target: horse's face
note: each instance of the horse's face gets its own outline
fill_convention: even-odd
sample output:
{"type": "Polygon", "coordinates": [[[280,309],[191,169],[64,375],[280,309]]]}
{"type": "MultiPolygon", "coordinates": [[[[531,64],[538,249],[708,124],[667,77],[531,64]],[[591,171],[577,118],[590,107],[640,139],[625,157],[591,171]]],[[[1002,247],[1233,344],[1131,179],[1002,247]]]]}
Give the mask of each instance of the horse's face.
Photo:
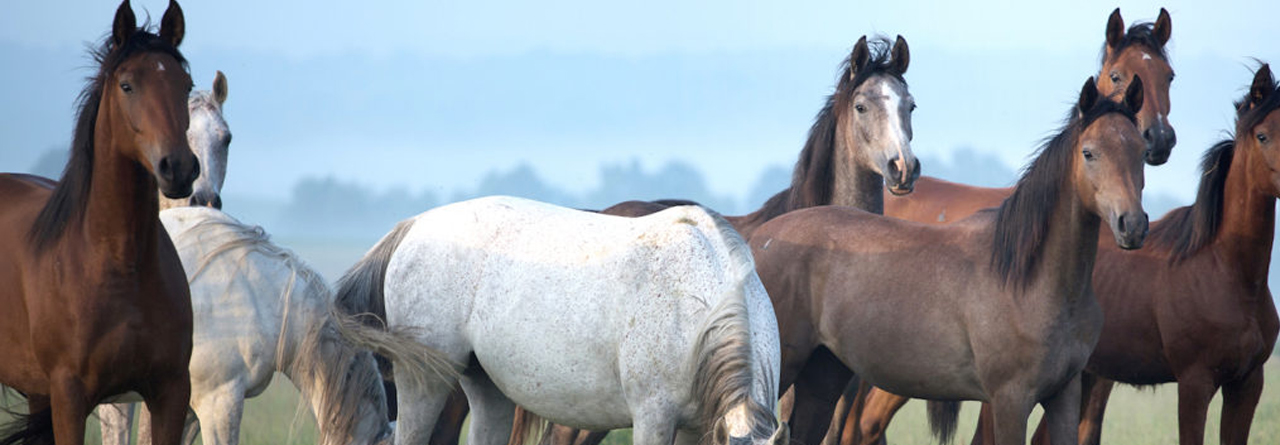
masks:
{"type": "Polygon", "coordinates": [[[1269,66],[1264,64],[1256,73],[1248,98],[1242,103],[1239,111],[1243,114],[1251,112],[1261,112],[1268,113],[1252,127],[1237,129],[1237,153],[1248,153],[1250,157],[1257,156],[1263,162],[1256,162],[1250,165],[1250,183],[1263,185],[1265,191],[1273,196],[1280,197],[1280,140],[1280,113],[1274,107],[1275,94],[1279,94],[1269,66]],[[1271,109],[1253,110],[1257,107],[1269,107],[1271,109]]]}
{"type": "MultiPolygon", "coordinates": [[[[1140,132],[1145,142],[1145,161],[1152,166],[1161,165],[1167,161],[1176,142],[1176,134],[1168,119],[1170,108],[1169,89],[1175,75],[1169,62],[1146,46],[1137,44],[1118,49],[1124,37],[1124,25],[1118,8],[1112,13],[1107,26],[1107,42],[1103,64],[1099,74],[1098,87],[1102,94],[1114,97],[1125,92],[1130,80],[1137,76],[1143,78],[1145,89],[1142,110],[1137,115],[1140,132]]],[[[1159,16],[1151,31],[1153,39],[1162,49],[1169,39],[1171,31],[1171,20],[1167,11],[1162,8],[1159,16]]]]}
{"type": "MultiPolygon", "coordinates": [[[[173,56],[159,52],[142,52],[122,62],[104,81],[99,125],[105,124],[116,130],[111,134],[118,146],[126,148],[122,155],[129,157],[145,167],[156,179],[162,193],[169,198],[181,198],[191,194],[192,183],[199,173],[198,163],[188,144],[186,136],[189,120],[186,99],[192,88],[192,82],[182,63],[173,56]]],[[[160,38],[168,40],[175,48],[181,41],[184,27],[181,9],[172,1],[161,22],[160,38]]],[[[113,38],[116,45],[123,45],[136,29],[135,20],[129,2],[124,2],[118,10],[113,28],[113,38]]]]}
{"type": "Polygon", "coordinates": [[[744,404],[729,410],[723,418],[716,423],[712,437],[714,445],[788,445],[790,440],[789,427],[786,423],[781,423],[771,419],[766,419],[777,425],[773,432],[766,438],[763,434],[753,434],[757,429],[755,424],[763,420],[750,414],[748,409],[744,404]]]}
{"type": "Polygon", "coordinates": [[[372,355],[367,352],[360,352],[351,364],[346,379],[343,390],[357,388],[353,393],[359,397],[346,398],[340,412],[352,416],[345,431],[335,431],[325,428],[322,432],[322,445],[382,445],[392,443],[394,429],[388,421],[386,398],[381,380],[369,380],[369,377],[381,378],[377,370],[377,365],[372,355]]]}
{"type": "MultiPolygon", "coordinates": [[[[909,47],[900,35],[892,50],[889,73],[875,75],[862,82],[851,94],[848,109],[843,110],[845,147],[853,152],[849,158],[884,177],[888,190],[895,195],[903,195],[911,192],[920,173],[920,164],[912,152],[910,143],[913,137],[911,121],[912,113],[916,106],[914,99],[901,77],[906,71],[909,61],[909,47]]],[[[865,36],[855,46],[851,60],[851,71],[854,75],[866,67],[868,50],[865,36]]]]}
{"type": "Polygon", "coordinates": [[[194,182],[192,194],[188,199],[170,200],[162,204],[163,208],[182,206],[205,206],[221,209],[220,191],[225,177],[229,146],[232,136],[228,126],[222,115],[222,106],[227,96],[227,82],[220,70],[217,74],[211,91],[198,91],[191,94],[188,101],[190,116],[190,125],[187,131],[188,143],[198,159],[201,173],[194,182]]]}
{"type": "MultiPolygon", "coordinates": [[[[1135,249],[1142,246],[1148,229],[1148,218],[1142,207],[1141,194],[1144,184],[1142,139],[1136,125],[1121,113],[1111,112],[1096,118],[1080,135],[1074,159],[1074,183],[1078,194],[1088,209],[1105,220],[1112,231],[1118,246],[1124,249],[1135,249]]],[[[1123,105],[1134,111],[1142,105],[1142,79],[1136,77],[1125,93],[1123,105]]],[[[1100,95],[1091,78],[1082,89],[1079,111],[1084,112],[1092,108],[1100,95]]]]}

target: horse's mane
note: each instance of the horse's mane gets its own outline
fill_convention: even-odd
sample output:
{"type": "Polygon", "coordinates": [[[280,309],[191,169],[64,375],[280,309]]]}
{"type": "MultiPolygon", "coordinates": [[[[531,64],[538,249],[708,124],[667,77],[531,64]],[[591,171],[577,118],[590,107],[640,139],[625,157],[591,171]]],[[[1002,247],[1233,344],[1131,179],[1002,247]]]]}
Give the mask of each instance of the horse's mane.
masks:
{"type": "MultiPolygon", "coordinates": [[[[386,408],[381,376],[370,353],[352,345],[341,337],[335,322],[330,315],[333,302],[332,290],[319,274],[291,250],[272,243],[269,235],[261,227],[244,224],[219,211],[208,209],[220,218],[205,218],[175,236],[177,241],[217,245],[202,255],[196,268],[190,274],[189,282],[194,282],[215,259],[234,251],[242,252],[239,260],[242,264],[251,252],[280,261],[292,272],[289,282],[280,297],[283,301],[282,330],[287,330],[296,282],[301,281],[305,295],[317,296],[325,306],[318,313],[324,322],[309,327],[306,336],[297,348],[292,365],[293,372],[304,372],[310,374],[293,382],[309,397],[319,396],[323,402],[314,407],[323,432],[349,434],[358,425],[356,409],[361,401],[372,400],[377,410],[386,408]]],[[[283,360],[284,350],[277,350],[277,360],[283,360]]]]}
{"type": "Polygon", "coordinates": [[[1205,152],[1201,165],[1202,174],[1195,203],[1172,210],[1157,224],[1152,227],[1148,239],[1151,244],[1171,250],[1170,262],[1176,263],[1194,255],[1214,240],[1219,232],[1224,211],[1226,182],[1235,154],[1235,137],[1242,135],[1247,137],[1252,129],[1259,124],[1273,111],[1280,108],[1280,88],[1276,87],[1275,79],[1270,81],[1272,92],[1261,104],[1249,107],[1250,98],[1249,93],[1233,104],[1237,111],[1236,129],[1231,139],[1220,141],[1205,152]]]}
{"type": "Polygon", "coordinates": [[[867,41],[870,54],[869,60],[861,71],[854,73],[850,54],[838,67],[840,73],[835,92],[828,96],[824,105],[817,114],[799,158],[793,170],[790,187],[769,198],[757,213],[761,221],[768,220],[792,210],[808,207],[831,204],[835,178],[835,163],[836,131],[843,115],[850,107],[854,92],[867,80],[878,75],[888,75],[906,85],[905,79],[892,69],[891,51],[892,47],[888,39],[880,35],[867,41]]]}
{"type": "MultiPolygon", "coordinates": [[[[1140,46],[1145,48],[1156,54],[1162,61],[1169,62],[1168,57],[1167,50],[1156,38],[1153,32],[1154,28],[1154,23],[1150,22],[1139,22],[1131,25],[1118,45],[1110,54],[1117,57],[1126,49],[1131,46],[1140,46]]],[[[1104,42],[1101,52],[1101,63],[1106,64],[1108,52],[1107,47],[1108,43],[1104,42]]]]}
{"type": "Polygon", "coordinates": [[[97,118],[105,81],[123,62],[140,53],[159,52],[173,56],[186,71],[188,64],[177,48],[157,35],[147,31],[150,25],[144,22],[122,45],[116,46],[109,35],[100,45],[89,52],[92,58],[99,66],[95,75],[87,79],[88,83],[78,96],[76,125],[74,131],[70,157],[62,176],[51,197],[39,213],[28,235],[29,241],[37,252],[44,251],[61,237],[69,223],[83,217],[88,203],[94,160],[94,142],[97,118]]]}
{"type": "MultiPolygon", "coordinates": [[[[757,357],[753,359],[752,334],[750,328],[750,316],[743,289],[755,269],[748,245],[730,223],[714,211],[697,207],[711,217],[714,222],[720,239],[727,250],[730,290],[711,307],[701,329],[692,355],[695,365],[693,394],[700,400],[698,416],[703,431],[711,432],[720,418],[732,408],[741,404],[747,407],[752,426],[751,437],[766,438],[773,434],[778,425],[772,409],[756,402],[752,397],[752,390],[763,390],[767,400],[777,400],[776,389],[767,376],[765,382],[755,382],[756,367],[762,367],[766,364],[757,357]],[[766,388],[758,388],[762,383],[766,388]]],[[[705,435],[704,441],[713,435],[705,435]]],[[[765,375],[771,374],[766,367],[765,375]]]]}
{"type": "Polygon", "coordinates": [[[1047,237],[1059,196],[1071,171],[1072,160],[1080,134],[1097,118],[1110,113],[1120,113],[1132,122],[1137,122],[1134,113],[1121,104],[1100,96],[1089,110],[1080,114],[1074,106],[1062,129],[1043,143],[1034,160],[1026,167],[1013,192],[997,209],[991,257],[991,263],[1004,284],[1022,288],[1028,283],[1040,259],[1041,247],[1047,237]]]}

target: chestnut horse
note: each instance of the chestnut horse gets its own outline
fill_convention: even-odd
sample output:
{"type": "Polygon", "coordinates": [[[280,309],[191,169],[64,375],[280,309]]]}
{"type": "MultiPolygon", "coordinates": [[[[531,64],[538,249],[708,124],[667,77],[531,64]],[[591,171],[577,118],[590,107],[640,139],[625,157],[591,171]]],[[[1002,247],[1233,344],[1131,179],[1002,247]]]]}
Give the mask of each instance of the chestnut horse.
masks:
{"type": "MultiPolygon", "coordinates": [[[[905,39],[899,35],[892,46],[883,38],[867,39],[864,35],[855,45],[849,57],[843,62],[835,93],[829,96],[815,119],[794,170],[790,187],[774,195],[758,210],[747,215],[725,217],[745,238],[757,227],[777,216],[796,209],[829,204],[851,206],[879,213],[883,206],[882,189],[896,195],[910,193],[921,168],[910,147],[912,137],[911,115],[915,105],[904,78],[910,59],[909,47],[905,39]]],[[[456,391],[444,411],[448,419],[441,420],[431,439],[433,445],[455,445],[466,413],[465,399],[456,391]]],[[[694,204],[688,201],[664,200],[651,202],[627,201],[603,210],[605,214],[636,217],[650,214],[675,205],[694,204]]],[[[555,425],[548,433],[547,441],[559,445],[594,445],[604,438],[606,432],[588,432],[555,425]]],[[[798,421],[802,426],[809,419],[792,417],[793,429],[798,421]]]]}
{"type": "MultiPolygon", "coordinates": [[[[1111,13],[1107,23],[1098,85],[1101,92],[1111,95],[1122,93],[1126,80],[1138,75],[1145,81],[1144,103],[1138,116],[1139,126],[1146,142],[1145,159],[1149,165],[1160,165],[1166,162],[1176,141],[1175,134],[1167,119],[1170,108],[1169,89],[1173,74],[1165,47],[1171,35],[1171,18],[1163,7],[1155,23],[1135,23],[1126,31],[1118,8],[1111,13]]],[[[990,188],[965,185],[926,176],[917,181],[915,193],[898,197],[885,195],[885,215],[923,223],[947,223],[962,219],[982,209],[997,206],[1012,193],[1012,188],[990,188]]],[[[861,388],[864,397],[852,402],[843,399],[837,415],[845,421],[834,424],[828,441],[833,445],[838,437],[840,445],[867,445],[884,442],[883,436],[892,417],[909,399],[885,393],[877,389],[861,388]]],[[[853,392],[846,392],[845,399],[849,399],[853,392]]]]}
{"type": "Polygon", "coordinates": [[[174,248],[158,219],[157,187],[169,198],[188,196],[199,169],[185,135],[188,125],[187,96],[193,85],[178,47],[185,32],[181,8],[172,0],[162,18],[158,36],[136,26],[135,17],[127,0],[117,10],[109,38],[93,55],[100,66],[81,95],[70,159],[59,183],[30,175],[0,174],[0,284],[0,358],[0,383],[26,395],[29,409],[0,442],[83,444],[86,418],[100,402],[140,396],[154,417],[153,434],[160,444],[177,445],[181,438],[190,390],[188,367],[192,346],[192,310],[185,275],[174,248]]]}
{"type": "MultiPolygon", "coordinates": [[[[808,413],[825,424],[834,405],[829,394],[838,394],[853,375],[899,394],[939,400],[983,400],[994,407],[995,440],[1002,445],[1024,443],[1027,417],[1036,402],[1045,406],[1054,443],[1075,443],[1080,401],[1080,374],[1102,328],[1102,313],[1089,285],[1102,221],[1106,221],[1118,246],[1129,249],[1141,247],[1148,227],[1141,203],[1143,180],[1140,133],[1133,113],[1142,106],[1142,81],[1136,78],[1126,90],[1122,104],[1100,97],[1095,82],[1089,79],[1065,128],[1045,145],[1003,205],[950,225],[928,225],[875,215],[849,207],[827,206],[794,211],[763,224],[749,238],[759,273],[773,302],[783,337],[781,385],[795,384],[795,413],[808,413]],[[902,267],[910,267],[914,273],[903,275],[902,267]]],[[[821,438],[826,424],[809,436],[821,438]]],[[[953,425],[958,410],[945,415],[953,425]]]]}

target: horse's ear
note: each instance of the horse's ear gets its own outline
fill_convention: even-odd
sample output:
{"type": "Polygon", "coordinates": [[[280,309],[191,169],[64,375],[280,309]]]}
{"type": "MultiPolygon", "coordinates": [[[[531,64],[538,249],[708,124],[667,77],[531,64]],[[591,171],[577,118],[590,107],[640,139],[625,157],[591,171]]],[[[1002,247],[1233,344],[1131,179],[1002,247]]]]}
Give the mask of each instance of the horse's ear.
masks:
{"type": "Polygon", "coordinates": [[[892,51],[892,69],[900,76],[906,73],[910,60],[909,47],[905,39],[900,35],[898,35],[892,51]]]}
{"type": "Polygon", "coordinates": [[[855,45],[850,56],[851,76],[863,70],[870,59],[870,52],[869,50],[866,36],[864,34],[855,45]]]}
{"type": "Polygon", "coordinates": [[[1144,101],[1144,88],[1142,79],[1135,74],[1132,81],[1127,88],[1123,100],[1124,105],[1132,112],[1136,114],[1140,111],[1144,101]]]}
{"type": "Polygon", "coordinates": [[[1247,103],[1242,104],[1242,111],[1246,110],[1263,103],[1273,94],[1276,88],[1275,81],[1268,64],[1263,64],[1256,73],[1250,89],[1247,103]]]}
{"type": "Polygon", "coordinates": [[[175,47],[179,46],[185,34],[185,25],[183,13],[181,8],[175,0],[170,0],[168,7],[161,20],[160,37],[175,47]]]}
{"type": "Polygon", "coordinates": [[[1081,116],[1095,105],[1099,95],[1095,81],[1093,77],[1090,77],[1085,83],[1082,89],[1077,106],[1077,111],[1081,116]]]}
{"type": "Polygon", "coordinates": [[[118,8],[113,22],[112,41],[115,47],[121,46],[136,30],[136,19],[131,7],[129,0],[124,0],[118,8]]]}
{"type": "Polygon", "coordinates": [[[1120,13],[1120,8],[1117,7],[1111,14],[1108,20],[1106,31],[1106,39],[1108,47],[1112,49],[1118,48],[1123,39],[1125,34],[1124,23],[1120,13]]]}
{"type": "Polygon", "coordinates": [[[227,80],[223,73],[219,69],[216,73],[212,88],[212,94],[214,98],[220,106],[225,102],[228,94],[228,89],[227,80]]]}
{"type": "Polygon", "coordinates": [[[1153,29],[1153,36],[1157,41],[1158,44],[1162,47],[1168,42],[1171,36],[1171,19],[1169,14],[1165,8],[1161,8],[1159,15],[1153,29]]]}

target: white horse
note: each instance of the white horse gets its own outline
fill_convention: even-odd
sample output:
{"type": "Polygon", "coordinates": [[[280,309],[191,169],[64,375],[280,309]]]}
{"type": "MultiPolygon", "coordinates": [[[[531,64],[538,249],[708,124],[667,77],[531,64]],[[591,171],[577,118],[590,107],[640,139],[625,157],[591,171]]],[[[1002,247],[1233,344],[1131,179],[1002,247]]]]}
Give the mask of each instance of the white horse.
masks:
{"type": "MultiPolygon", "coordinates": [[[[517,198],[491,197],[443,206],[401,223],[350,270],[340,283],[338,306],[349,313],[386,314],[387,330],[374,329],[344,317],[344,334],[393,360],[399,412],[395,444],[425,445],[458,374],[433,373],[432,360],[459,364],[461,384],[472,409],[468,443],[483,445],[502,445],[511,437],[514,403],[555,423],[596,430],[632,427],[636,445],[693,444],[705,440],[718,444],[784,445],[790,434],[775,418],[780,352],[776,318],[743,240],[723,219],[695,206],[677,207],[636,219],[588,213],[517,198]]],[[[516,438],[531,425],[522,424],[516,438]]]]}
{"type": "Polygon", "coordinates": [[[211,90],[194,91],[189,95],[188,104],[190,118],[187,133],[188,144],[199,160],[201,169],[199,176],[193,184],[193,190],[190,198],[176,199],[160,198],[161,209],[185,206],[206,206],[221,209],[220,191],[225,178],[229,144],[232,138],[229,127],[223,117],[222,106],[227,98],[228,90],[227,80],[221,71],[217,71],[211,90]]]}
{"type": "MultiPolygon", "coordinates": [[[[203,207],[181,207],[161,211],[160,217],[177,248],[190,282],[194,320],[191,407],[199,421],[203,444],[237,445],[244,401],[263,392],[278,371],[296,385],[314,412],[323,445],[380,444],[389,443],[392,429],[387,419],[382,379],[371,354],[342,339],[330,317],[334,294],[324,280],[289,250],[273,245],[260,227],[244,225],[220,211],[203,207]]],[[[121,413],[111,409],[99,410],[107,428],[106,414],[113,416],[110,428],[128,427],[114,419],[121,413]]],[[[104,431],[104,437],[121,438],[119,431],[104,431]]],[[[188,444],[194,441],[194,434],[188,434],[188,444]]],[[[150,441],[140,437],[140,444],[150,441]]]]}

